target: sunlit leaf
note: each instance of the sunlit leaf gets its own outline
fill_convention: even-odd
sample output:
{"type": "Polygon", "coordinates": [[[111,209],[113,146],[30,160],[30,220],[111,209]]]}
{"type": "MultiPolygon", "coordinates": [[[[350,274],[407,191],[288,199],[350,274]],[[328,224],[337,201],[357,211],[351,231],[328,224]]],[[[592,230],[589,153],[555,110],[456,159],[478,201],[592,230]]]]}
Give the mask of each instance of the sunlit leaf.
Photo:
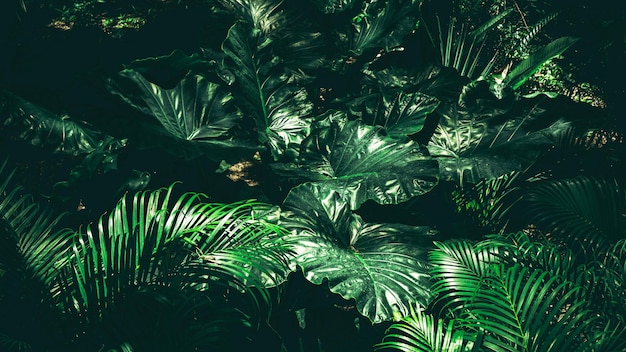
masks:
{"type": "Polygon", "coordinates": [[[230,66],[236,78],[236,83],[239,88],[236,96],[238,104],[245,113],[252,118],[256,126],[259,141],[264,144],[268,144],[274,158],[278,159],[288,151],[294,153],[302,139],[308,135],[312,105],[308,100],[306,91],[293,83],[285,72],[275,71],[269,51],[264,47],[271,43],[271,39],[256,31],[249,24],[240,22],[231,27],[222,48],[231,61],[230,66]]]}
{"type": "Polygon", "coordinates": [[[241,117],[239,112],[232,108],[231,102],[233,97],[218,84],[211,82],[199,75],[187,74],[177,86],[172,89],[164,89],[155,84],[148,81],[139,73],[133,70],[122,70],[117,77],[109,81],[109,88],[111,92],[122,98],[125,102],[147,115],[154,117],[171,136],[181,140],[201,140],[220,137],[226,135],[230,129],[238,123],[241,117]]]}
{"type": "Polygon", "coordinates": [[[341,295],[347,299],[355,299],[358,311],[375,323],[393,319],[396,312],[408,316],[410,302],[416,301],[427,304],[430,299],[428,268],[425,258],[435,231],[426,227],[418,227],[399,224],[384,224],[366,223],[357,215],[352,213],[346,200],[334,190],[323,184],[309,183],[294,188],[287,197],[283,206],[282,223],[292,234],[297,242],[295,263],[303,268],[306,278],[317,285],[327,281],[330,290],[341,295]]]}
{"type": "Polygon", "coordinates": [[[323,183],[343,196],[349,203],[352,209],[356,209],[366,200],[371,199],[381,204],[396,204],[430,191],[438,182],[438,169],[437,164],[420,145],[405,138],[397,139],[382,135],[379,127],[368,126],[358,121],[349,121],[341,128],[338,123],[333,123],[331,127],[318,130],[302,143],[298,164],[276,165],[276,171],[301,178],[323,183]]]}

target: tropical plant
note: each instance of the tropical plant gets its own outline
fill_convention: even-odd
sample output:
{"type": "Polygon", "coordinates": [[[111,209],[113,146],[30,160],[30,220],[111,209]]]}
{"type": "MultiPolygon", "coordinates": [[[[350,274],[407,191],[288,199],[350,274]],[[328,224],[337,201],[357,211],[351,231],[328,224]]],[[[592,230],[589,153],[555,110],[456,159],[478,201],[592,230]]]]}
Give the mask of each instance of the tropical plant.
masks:
{"type": "MultiPolygon", "coordinates": [[[[73,85],[92,84],[80,94],[97,94],[77,104],[54,100],[74,94],[30,92],[27,82],[4,82],[0,95],[1,149],[17,159],[15,173],[36,197],[28,199],[12,181],[0,185],[0,282],[0,305],[22,312],[43,312],[33,340],[15,328],[11,317],[0,319],[0,345],[15,350],[241,350],[246,349],[334,351],[375,348],[414,351],[491,351],[624,350],[624,246],[623,137],[601,110],[527,86],[537,70],[578,42],[571,36],[538,35],[554,17],[552,9],[536,12],[537,3],[409,0],[224,0],[208,2],[159,1],[159,5],[205,14],[202,43],[150,52],[143,58],[134,54],[91,71],[72,74],[73,85]],[[53,185],[41,192],[29,182],[46,178],[53,185]],[[92,212],[90,200],[96,198],[106,212],[92,212]],[[55,174],[41,159],[54,157],[55,174]],[[510,51],[510,38],[516,38],[518,52],[510,51]],[[35,200],[51,203],[46,211],[35,200]],[[70,212],[57,220],[58,209],[70,212]]],[[[105,17],[131,7],[119,1],[82,1],[75,10],[88,19],[145,18],[137,34],[157,32],[147,2],[137,3],[132,17],[105,17]]]]}

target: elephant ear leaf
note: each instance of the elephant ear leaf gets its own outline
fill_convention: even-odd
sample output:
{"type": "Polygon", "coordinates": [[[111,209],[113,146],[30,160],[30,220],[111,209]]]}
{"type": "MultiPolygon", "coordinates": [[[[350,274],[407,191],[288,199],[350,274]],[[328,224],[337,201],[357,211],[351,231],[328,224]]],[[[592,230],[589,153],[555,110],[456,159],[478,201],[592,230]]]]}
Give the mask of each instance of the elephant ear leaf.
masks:
{"type": "Polygon", "coordinates": [[[180,140],[203,140],[225,136],[240,120],[240,113],[231,106],[232,95],[224,90],[219,84],[213,83],[200,76],[189,73],[173,89],[165,89],[149,81],[136,71],[127,69],[120,72],[117,78],[108,81],[109,90],[130,105],[145,114],[154,117],[161,125],[168,135],[180,140]]]}
{"type": "Polygon", "coordinates": [[[435,110],[439,104],[439,99],[418,92],[414,93],[404,93],[399,91],[388,94],[383,93],[371,95],[355,100],[351,105],[352,113],[360,117],[369,124],[380,126],[385,130],[388,136],[395,138],[400,138],[418,133],[422,130],[427,116],[435,110]]]}
{"type": "Polygon", "coordinates": [[[401,44],[405,36],[414,29],[418,19],[417,19],[419,8],[421,1],[417,0],[393,1],[374,1],[364,2],[360,13],[353,17],[352,21],[353,31],[350,42],[350,50],[358,55],[362,54],[365,50],[373,48],[380,48],[388,50],[401,44]]]}
{"type": "Polygon", "coordinates": [[[436,233],[429,228],[395,224],[378,224],[366,223],[357,215],[351,212],[347,200],[326,184],[308,183],[292,189],[285,200],[283,207],[282,222],[283,227],[290,231],[296,242],[295,264],[303,268],[306,278],[315,285],[327,281],[331,291],[340,295],[347,299],[355,299],[358,311],[375,323],[394,319],[394,314],[409,315],[410,303],[416,301],[426,305],[430,300],[429,280],[426,256],[432,244],[431,237],[436,233]]]}
{"type": "Polygon", "coordinates": [[[273,156],[277,160],[288,151],[295,152],[302,139],[307,136],[310,130],[310,117],[313,105],[309,100],[305,89],[297,86],[289,75],[276,67],[276,62],[272,58],[267,46],[272,43],[272,39],[253,27],[249,23],[238,22],[231,27],[222,46],[224,52],[230,60],[228,65],[235,75],[237,89],[236,94],[237,102],[246,115],[252,118],[256,126],[259,142],[268,145],[273,156]]]}
{"type": "Polygon", "coordinates": [[[509,106],[504,102],[476,96],[469,90],[463,92],[458,104],[451,104],[437,110],[441,118],[428,145],[429,152],[439,162],[442,180],[450,181],[476,183],[482,179],[493,179],[513,171],[519,171],[531,164],[539,154],[542,149],[554,143],[557,136],[567,130],[571,123],[561,119],[546,117],[546,109],[540,106],[541,99],[519,101],[509,106]]]}
{"type": "Polygon", "coordinates": [[[0,94],[0,116],[4,117],[3,124],[12,135],[17,135],[22,140],[34,146],[46,148],[55,152],[76,156],[90,153],[97,149],[107,137],[104,133],[92,129],[84,122],[72,119],[66,115],[60,116],[39,106],[3,90],[0,94]]]}
{"type": "Polygon", "coordinates": [[[395,204],[405,201],[414,196],[423,194],[434,188],[438,181],[438,166],[436,161],[431,158],[425,148],[407,138],[395,139],[380,133],[380,127],[369,126],[357,121],[349,121],[341,127],[339,123],[332,123],[330,127],[318,130],[302,143],[298,164],[277,165],[275,170],[308,180],[320,181],[337,192],[348,201],[352,209],[356,209],[367,200],[371,199],[380,204],[395,204]]]}

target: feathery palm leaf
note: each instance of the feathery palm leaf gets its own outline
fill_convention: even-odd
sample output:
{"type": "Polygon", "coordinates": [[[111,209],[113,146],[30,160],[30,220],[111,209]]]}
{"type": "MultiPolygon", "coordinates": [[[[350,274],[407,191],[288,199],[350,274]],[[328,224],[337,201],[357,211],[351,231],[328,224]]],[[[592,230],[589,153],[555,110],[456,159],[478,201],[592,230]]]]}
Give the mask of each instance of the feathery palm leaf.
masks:
{"type": "Polygon", "coordinates": [[[576,178],[549,182],[531,188],[524,197],[528,205],[530,220],[552,234],[571,241],[579,241],[586,244],[582,247],[604,245],[624,238],[626,206],[626,198],[623,189],[615,182],[580,176],[576,178]]]}
{"type": "MultiPolygon", "coordinates": [[[[446,67],[450,67],[454,68],[463,76],[470,78],[474,78],[474,72],[480,62],[481,57],[485,42],[487,32],[494,26],[510,13],[513,9],[506,9],[469,33],[465,25],[461,25],[460,34],[455,27],[456,20],[452,18],[448,26],[448,31],[444,39],[439,18],[437,22],[439,37],[439,47],[441,59],[441,64],[446,67]]],[[[478,78],[486,77],[490,72],[493,66],[497,53],[495,53],[485,66],[478,78]]]]}
{"type": "Polygon", "coordinates": [[[408,352],[424,351],[425,352],[454,352],[475,351],[477,346],[475,343],[477,337],[476,334],[465,331],[458,327],[458,322],[451,319],[445,327],[444,321],[436,318],[431,315],[426,315],[418,303],[415,309],[411,308],[411,315],[402,321],[391,326],[386,333],[383,342],[375,346],[376,351],[383,350],[398,350],[408,352]]]}
{"type": "Polygon", "coordinates": [[[561,37],[549,43],[531,54],[521,62],[516,65],[511,71],[505,74],[501,82],[502,86],[508,86],[513,89],[517,89],[521,86],[547,61],[561,54],[571,46],[577,42],[578,38],[568,37],[561,37]]]}
{"type": "Polygon", "coordinates": [[[234,205],[203,203],[204,195],[195,193],[185,193],[177,199],[172,198],[173,185],[166,189],[138,193],[132,197],[131,204],[127,204],[127,197],[123,198],[109,215],[101,217],[97,225],[90,225],[73,245],[72,268],[63,282],[59,283],[59,298],[64,304],[66,310],[73,311],[88,320],[97,320],[106,312],[108,307],[129,293],[155,285],[165,285],[183,289],[188,287],[203,291],[211,289],[215,286],[232,287],[242,290],[254,284],[259,284],[255,291],[245,291],[256,306],[270,303],[261,276],[276,278],[284,273],[285,269],[277,273],[271,272],[283,263],[287,250],[281,243],[270,245],[264,244],[273,240],[259,237],[272,235],[279,228],[251,217],[253,203],[234,205]],[[254,244],[249,243],[249,234],[259,236],[254,244]],[[222,246],[210,247],[212,241],[222,246]],[[256,291],[261,292],[260,298],[255,295],[256,291]],[[199,239],[196,233],[205,235],[199,239]]]}
{"type": "Polygon", "coordinates": [[[501,259],[506,250],[489,241],[473,247],[466,243],[436,244],[439,249],[430,255],[433,265],[433,288],[439,295],[442,306],[447,307],[464,319],[462,325],[469,329],[481,329],[486,333],[483,346],[486,350],[499,351],[552,351],[573,349],[579,351],[590,350],[597,342],[592,336],[602,339],[608,338],[597,335],[604,328],[600,323],[599,317],[588,310],[586,301],[578,299],[583,288],[549,272],[539,269],[534,269],[515,263],[509,266],[501,259]]]}
{"type": "Polygon", "coordinates": [[[8,248],[14,248],[20,255],[20,263],[11,263],[18,266],[20,271],[29,279],[35,280],[45,285],[49,285],[56,275],[58,270],[66,263],[67,248],[73,234],[66,231],[53,231],[61,216],[54,216],[51,210],[42,208],[28,195],[24,195],[21,187],[12,186],[13,170],[7,174],[6,168],[7,160],[0,167],[0,176],[6,177],[0,185],[0,218],[9,225],[10,233],[5,234],[4,240],[9,241],[2,246],[8,248]]]}

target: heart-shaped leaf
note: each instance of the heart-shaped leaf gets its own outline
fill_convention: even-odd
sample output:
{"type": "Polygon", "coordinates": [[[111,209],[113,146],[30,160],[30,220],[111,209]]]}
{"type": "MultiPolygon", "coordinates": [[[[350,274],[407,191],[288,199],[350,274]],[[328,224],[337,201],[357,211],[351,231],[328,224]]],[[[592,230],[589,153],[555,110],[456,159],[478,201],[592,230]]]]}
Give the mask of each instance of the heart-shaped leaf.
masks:
{"type": "Polygon", "coordinates": [[[226,135],[229,129],[235,126],[241,118],[240,112],[232,108],[231,102],[233,97],[218,84],[211,82],[199,75],[187,74],[177,86],[171,89],[165,89],[149,81],[136,71],[127,69],[120,72],[117,78],[109,80],[109,90],[130,105],[147,115],[155,117],[168,134],[179,140],[203,140],[220,137],[226,135]]]}
{"type": "Polygon", "coordinates": [[[358,311],[375,323],[393,319],[396,312],[405,316],[409,314],[411,302],[417,301],[425,305],[430,299],[428,268],[426,258],[435,231],[429,228],[395,224],[366,223],[357,215],[351,212],[347,200],[327,184],[307,183],[292,189],[284,202],[282,218],[282,225],[290,231],[297,243],[294,259],[296,264],[303,268],[306,278],[317,285],[327,280],[330,290],[341,295],[347,299],[355,299],[358,311]]]}
{"type": "Polygon", "coordinates": [[[322,182],[345,198],[349,203],[352,209],[356,209],[367,200],[371,199],[381,204],[395,204],[405,201],[414,196],[423,194],[434,188],[438,181],[438,165],[429,155],[425,148],[407,138],[395,139],[380,133],[380,127],[369,126],[357,121],[351,121],[344,124],[332,122],[330,127],[319,129],[302,143],[298,164],[286,164],[274,166],[277,172],[293,175],[302,179],[322,182]]]}

